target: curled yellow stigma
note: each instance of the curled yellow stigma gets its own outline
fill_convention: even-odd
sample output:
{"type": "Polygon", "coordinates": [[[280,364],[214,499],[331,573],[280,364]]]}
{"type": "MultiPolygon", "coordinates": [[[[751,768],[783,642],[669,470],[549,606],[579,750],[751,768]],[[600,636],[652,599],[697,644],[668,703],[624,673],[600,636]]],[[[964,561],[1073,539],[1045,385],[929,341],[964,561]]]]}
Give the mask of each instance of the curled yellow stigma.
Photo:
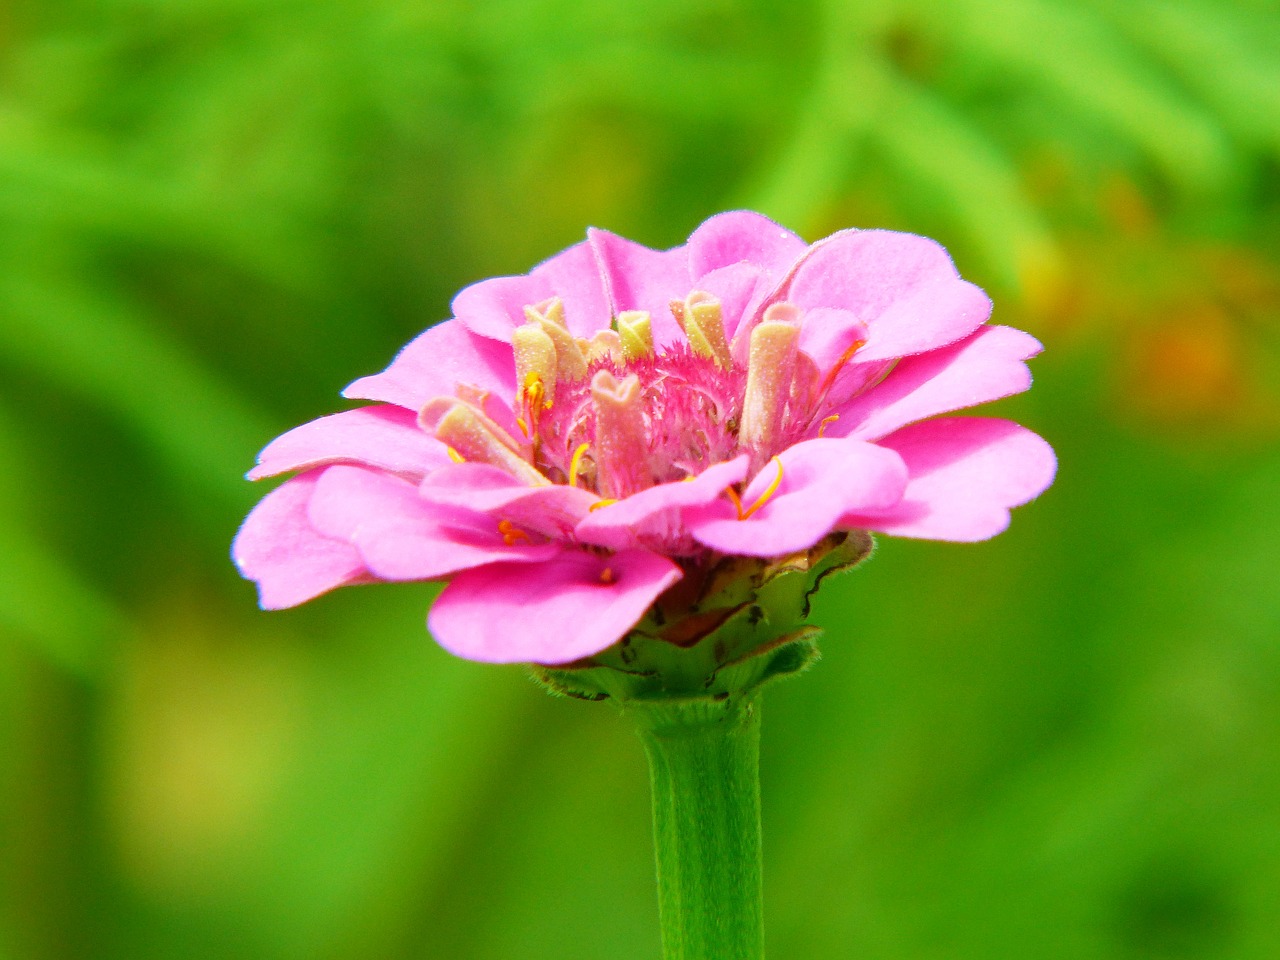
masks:
{"type": "Polygon", "coordinates": [[[523,391],[524,398],[531,408],[540,403],[548,410],[552,405],[551,401],[546,399],[546,390],[541,376],[536,372],[531,372],[526,375],[523,391]]]}
{"type": "Polygon", "coordinates": [[[449,458],[455,463],[466,463],[465,458],[455,449],[451,446],[447,446],[446,448],[449,458]]]}
{"type": "Polygon", "coordinates": [[[589,443],[583,443],[577,446],[572,456],[569,468],[568,485],[571,487],[576,487],[582,459],[585,453],[589,448],[589,443]]]}
{"type": "Polygon", "coordinates": [[[506,545],[511,546],[520,541],[530,542],[530,537],[526,532],[518,528],[510,520],[501,520],[498,524],[498,531],[506,545]]]}
{"type": "Polygon", "coordinates": [[[731,486],[725,488],[725,493],[734,505],[737,515],[738,520],[744,519],[743,513],[743,509],[740,497],[737,491],[731,486]]]}
{"type": "Polygon", "coordinates": [[[857,351],[865,346],[866,340],[854,340],[832,367],[824,378],[820,390],[825,393],[833,384],[837,376],[857,351]]]}
{"type": "Polygon", "coordinates": [[[603,508],[618,502],[618,499],[602,498],[589,506],[589,512],[594,512],[599,509],[603,508]]]}
{"type": "Polygon", "coordinates": [[[536,412],[542,405],[546,393],[544,384],[539,374],[535,372],[530,372],[526,376],[521,392],[521,398],[524,402],[529,413],[530,419],[536,421],[536,412]]]}
{"type": "Polygon", "coordinates": [[[744,509],[740,496],[732,487],[726,488],[725,492],[735,507],[738,520],[746,520],[768,503],[777,491],[783,479],[783,466],[779,457],[775,456],[770,460],[777,466],[777,474],[765,491],[748,507],[744,509]]]}
{"type": "Polygon", "coordinates": [[[533,440],[535,453],[539,443],[540,422],[542,411],[551,407],[551,402],[546,399],[547,394],[544,382],[538,372],[530,371],[526,376],[519,392],[519,399],[524,407],[525,415],[516,417],[516,423],[524,436],[533,440]]]}
{"type": "Polygon", "coordinates": [[[840,419],[839,415],[832,415],[823,419],[820,424],[818,433],[818,437],[822,438],[828,425],[837,421],[840,419]]]}

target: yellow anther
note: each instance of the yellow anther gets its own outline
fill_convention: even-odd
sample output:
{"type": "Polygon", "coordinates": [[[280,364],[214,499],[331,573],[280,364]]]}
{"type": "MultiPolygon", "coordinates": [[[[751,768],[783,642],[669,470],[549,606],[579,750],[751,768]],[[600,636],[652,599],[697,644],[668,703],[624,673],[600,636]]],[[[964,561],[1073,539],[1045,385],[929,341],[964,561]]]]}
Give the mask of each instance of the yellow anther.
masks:
{"type": "Polygon", "coordinates": [[[606,567],[601,570],[599,577],[600,582],[604,584],[612,584],[615,580],[615,575],[610,567],[606,567]]]}
{"type": "Polygon", "coordinates": [[[549,406],[554,398],[557,386],[557,355],[554,340],[534,321],[514,329],[512,336],[518,398],[522,403],[530,400],[529,394],[535,381],[539,384],[538,397],[549,406]]]}
{"type": "Polygon", "coordinates": [[[447,446],[446,448],[448,456],[453,462],[461,464],[466,462],[464,457],[456,450],[451,446],[447,446]]]}
{"type": "Polygon", "coordinates": [[[511,546],[522,540],[526,542],[530,541],[529,535],[524,531],[518,528],[508,520],[503,520],[498,523],[498,531],[506,545],[511,546]]]}
{"type": "Polygon", "coordinates": [[[618,502],[618,499],[602,498],[589,506],[589,512],[594,512],[599,509],[603,508],[618,502]]]}
{"type": "MultiPolygon", "coordinates": [[[[543,402],[545,395],[545,390],[542,378],[538,373],[530,371],[526,376],[521,395],[522,399],[532,408],[543,402]]],[[[544,405],[548,408],[552,405],[548,402],[544,405]]]]}
{"type": "Polygon", "coordinates": [[[775,456],[770,460],[777,465],[777,475],[763,493],[748,507],[744,509],[739,495],[733,487],[726,488],[725,492],[735,507],[738,520],[746,520],[768,503],[777,491],[783,479],[783,466],[779,457],[775,456]]]}
{"type": "Polygon", "coordinates": [[[828,425],[837,421],[840,419],[839,415],[832,415],[823,419],[820,424],[818,434],[819,438],[823,437],[826,429],[828,425]]]}
{"type": "Polygon", "coordinates": [[[829,371],[823,381],[820,390],[823,394],[833,385],[834,381],[840,372],[858,350],[865,346],[866,340],[854,340],[829,371]]]}
{"type": "Polygon", "coordinates": [[[583,443],[577,446],[577,447],[572,455],[569,470],[568,485],[571,487],[576,487],[582,459],[585,453],[589,448],[589,443],[583,443]]]}
{"type": "Polygon", "coordinates": [[[528,372],[518,398],[523,403],[527,417],[517,417],[516,422],[524,436],[534,440],[535,450],[539,442],[540,423],[542,410],[551,408],[551,401],[547,397],[544,382],[537,372],[528,372]]]}

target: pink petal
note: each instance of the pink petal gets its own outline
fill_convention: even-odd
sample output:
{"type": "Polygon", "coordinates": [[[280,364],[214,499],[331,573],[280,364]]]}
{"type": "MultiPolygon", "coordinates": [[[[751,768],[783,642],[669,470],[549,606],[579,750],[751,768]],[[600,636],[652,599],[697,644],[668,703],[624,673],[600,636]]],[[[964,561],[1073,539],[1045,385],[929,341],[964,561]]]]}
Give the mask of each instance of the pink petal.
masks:
{"type": "Polygon", "coordinates": [[[567,536],[579,521],[588,516],[591,506],[600,500],[598,496],[584,489],[560,484],[533,487],[517,483],[509,473],[496,467],[478,463],[450,463],[428,476],[419,489],[420,497],[429,502],[464,508],[508,520],[523,529],[535,531],[552,538],[567,536]]]}
{"type": "Polygon", "coordinates": [[[890,510],[855,510],[843,518],[842,524],[900,536],[967,542],[987,539],[1003,531],[1009,523],[1009,509],[1035,498],[1053,482],[1057,461],[1050,446],[1036,434],[1012,422],[1000,419],[951,417],[911,424],[879,441],[879,445],[897,451],[906,463],[910,477],[901,502],[890,510]]]}
{"type": "Polygon", "coordinates": [[[694,283],[695,288],[712,293],[721,300],[723,321],[726,337],[731,341],[746,319],[754,314],[757,307],[774,288],[777,278],[754,264],[741,262],[719,268],[696,279],[694,283]]]}
{"type": "Polygon", "coordinates": [[[946,251],[934,241],[910,234],[878,230],[843,231],[814,246],[796,269],[784,297],[804,308],[834,307],[854,312],[867,326],[870,335],[858,358],[863,362],[915,354],[951,343],[973,332],[990,315],[990,301],[979,287],[960,279],[946,251]]]}
{"type": "Polygon", "coordinates": [[[778,280],[786,270],[807,248],[805,241],[760,213],[739,210],[715,215],[699,226],[690,237],[687,245],[689,265],[692,277],[697,278],[726,266],[745,261],[773,274],[778,280]]]}
{"type": "Polygon", "coordinates": [[[314,470],[289,480],[266,495],[246,518],[233,543],[232,557],[243,577],[258,582],[261,607],[271,610],[295,606],[337,587],[361,581],[366,578],[366,570],[357,550],[348,543],[322,535],[308,522],[307,507],[322,471],[314,470]]]}
{"type": "Polygon", "coordinates": [[[554,555],[560,548],[554,544],[532,543],[533,537],[508,546],[498,529],[497,522],[486,515],[458,508],[430,504],[420,498],[415,484],[385,473],[354,466],[337,466],[326,469],[310,501],[309,514],[312,525],[325,535],[347,541],[358,550],[367,568],[379,578],[390,580],[427,580],[497,561],[538,562],[554,555]]]}
{"type": "Polygon", "coordinates": [[[450,320],[439,323],[429,328],[403,348],[383,373],[357,379],[342,392],[344,397],[393,403],[416,412],[428,401],[439,396],[454,396],[457,384],[468,384],[508,399],[515,394],[513,352],[509,342],[501,343],[475,335],[459,322],[450,320]]]}
{"type": "Polygon", "coordinates": [[[407,476],[420,477],[448,462],[445,447],[420,428],[413,413],[396,405],[379,405],[352,410],[317,419],[287,432],[271,442],[258,457],[258,464],[246,476],[252,480],[336,462],[357,462],[407,476]]]}
{"type": "Polygon", "coordinates": [[[984,327],[958,344],[901,360],[881,383],[836,410],[841,420],[831,425],[827,435],[846,435],[857,439],[876,440],[909,423],[1016,394],[1030,388],[1031,375],[1024,361],[1043,349],[1034,337],[1010,327],[984,327]]]}
{"type": "Polygon", "coordinates": [[[654,344],[660,346],[683,341],[683,334],[670,309],[671,300],[683,300],[693,288],[687,253],[683,246],[666,251],[657,251],[606,231],[593,228],[588,230],[588,240],[595,253],[601,274],[605,279],[613,315],[629,310],[644,310],[650,313],[654,344]]]}
{"type": "Polygon", "coordinates": [[[868,340],[868,331],[858,314],[851,311],[832,308],[819,307],[808,311],[803,316],[799,346],[802,351],[814,360],[820,372],[824,375],[845,357],[847,352],[854,343],[868,340]]]}
{"type": "Polygon", "coordinates": [[[588,338],[594,333],[609,326],[611,318],[605,286],[592,249],[584,240],[545,261],[526,275],[502,277],[481,281],[464,289],[455,297],[452,306],[455,317],[476,334],[508,343],[513,329],[525,322],[524,308],[558,296],[564,304],[566,324],[576,336],[588,338]]]}
{"type": "Polygon", "coordinates": [[[442,647],[461,657],[488,662],[568,663],[602,651],[625,636],[662,592],[681,578],[679,567],[666,558],[644,550],[629,550],[606,556],[584,551],[567,550],[551,561],[534,565],[501,563],[463,573],[454,578],[433,604],[428,620],[428,628],[442,647]]]}
{"type": "MultiPolygon", "coordinates": [[[[864,442],[825,438],[801,442],[781,453],[782,481],[770,499],[746,520],[738,520],[735,509],[725,500],[684,511],[685,522],[696,541],[723,553],[763,557],[776,556],[807,548],[838,527],[841,516],[854,509],[885,509],[898,501],[906,482],[906,469],[896,452],[864,442]]],[[[749,509],[777,478],[777,464],[767,463],[740,496],[744,509],[749,509]]]]}
{"type": "Polygon", "coordinates": [[[682,508],[709,504],[723,498],[724,488],[742,481],[746,477],[748,458],[744,455],[733,460],[711,466],[690,481],[666,483],[649,488],[591,513],[578,524],[575,533],[582,542],[617,550],[642,544],[657,548],[678,543],[689,536],[679,515],[682,508]]]}

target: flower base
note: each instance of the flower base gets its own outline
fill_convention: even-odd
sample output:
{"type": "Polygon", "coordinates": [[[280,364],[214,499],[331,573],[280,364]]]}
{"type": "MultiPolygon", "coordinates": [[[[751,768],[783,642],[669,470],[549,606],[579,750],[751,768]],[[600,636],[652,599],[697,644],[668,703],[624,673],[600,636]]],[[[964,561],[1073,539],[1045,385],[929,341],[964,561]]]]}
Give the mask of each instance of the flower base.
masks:
{"type": "Polygon", "coordinates": [[[688,569],[679,583],[659,597],[647,615],[617,644],[591,657],[560,666],[532,666],[534,676],[553,693],[588,700],[616,699],[625,709],[632,704],[658,704],[678,700],[722,700],[751,692],[773,679],[803,671],[819,657],[816,642],[822,630],[806,623],[812,596],[828,575],[853,568],[871,554],[874,541],[863,530],[831,535],[809,549],[768,561],[745,557],[723,557],[713,564],[688,569]]]}

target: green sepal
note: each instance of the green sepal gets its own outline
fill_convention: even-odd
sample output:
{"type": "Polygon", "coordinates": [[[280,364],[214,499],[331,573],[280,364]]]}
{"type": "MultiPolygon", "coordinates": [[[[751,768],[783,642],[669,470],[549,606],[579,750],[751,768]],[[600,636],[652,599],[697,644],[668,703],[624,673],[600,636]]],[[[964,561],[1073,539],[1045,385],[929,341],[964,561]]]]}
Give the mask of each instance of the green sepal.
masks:
{"type": "Polygon", "coordinates": [[[533,667],[534,678],[554,694],[589,700],[612,698],[623,703],[705,699],[719,700],[749,692],[772,680],[807,670],[819,657],[817,642],[821,630],[806,623],[812,596],[827,576],[854,567],[872,553],[873,541],[863,530],[831,535],[808,550],[768,560],[745,557],[721,557],[712,563],[687,570],[685,578],[661,597],[626,637],[601,653],[573,664],[533,667]]]}

